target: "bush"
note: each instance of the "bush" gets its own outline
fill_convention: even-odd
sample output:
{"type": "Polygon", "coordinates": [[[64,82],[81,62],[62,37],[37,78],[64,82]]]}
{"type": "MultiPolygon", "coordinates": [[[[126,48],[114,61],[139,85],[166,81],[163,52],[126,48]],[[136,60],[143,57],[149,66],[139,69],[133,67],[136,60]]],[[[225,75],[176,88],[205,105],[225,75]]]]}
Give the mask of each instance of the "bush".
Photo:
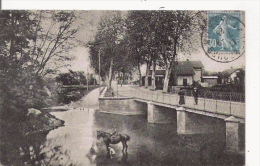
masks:
{"type": "Polygon", "coordinates": [[[226,84],[219,84],[221,85],[216,85],[208,89],[211,91],[216,91],[231,92],[237,92],[244,93],[245,91],[245,87],[243,85],[237,84],[230,84],[224,85],[226,84]]]}

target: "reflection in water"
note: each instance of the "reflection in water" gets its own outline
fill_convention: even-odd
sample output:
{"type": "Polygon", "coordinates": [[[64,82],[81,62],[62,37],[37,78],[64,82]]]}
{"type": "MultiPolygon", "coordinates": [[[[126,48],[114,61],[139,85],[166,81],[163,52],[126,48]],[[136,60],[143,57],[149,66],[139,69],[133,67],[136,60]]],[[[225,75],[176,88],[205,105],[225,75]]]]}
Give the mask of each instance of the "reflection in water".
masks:
{"type": "Polygon", "coordinates": [[[41,166],[58,165],[63,162],[63,165],[72,165],[70,159],[70,154],[60,146],[58,145],[52,146],[52,141],[50,140],[46,140],[47,132],[46,133],[36,134],[24,137],[20,135],[19,138],[13,133],[10,135],[8,134],[4,136],[2,135],[1,139],[0,156],[0,160],[1,164],[6,165],[37,165],[41,166]],[[63,160],[64,157],[67,160],[63,160]],[[11,139],[14,138],[16,139],[11,139]]]}
{"type": "Polygon", "coordinates": [[[54,130],[48,133],[44,133],[21,139],[5,140],[6,144],[3,145],[1,140],[1,163],[5,165],[34,165],[69,165],[72,163],[75,165],[103,166],[130,165],[134,166],[139,165],[243,165],[244,161],[240,156],[231,157],[222,153],[225,146],[225,131],[214,134],[186,135],[178,135],[176,132],[176,124],[151,124],[147,123],[146,117],[140,116],[127,116],[103,114],[92,109],[86,110],[74,109],[64,112],[52,112],[56,117],[65,121],[65,126],[54,130]],[[128,144],[128,153],[122,153],[122,144],[109,145],[116,151],[113,157],[107,157],[106,147],[102,139],[97,141],[96,130],[102,130],[111,133],[115,127],[118,133],[128,134],[131,138],[128,144]]]}

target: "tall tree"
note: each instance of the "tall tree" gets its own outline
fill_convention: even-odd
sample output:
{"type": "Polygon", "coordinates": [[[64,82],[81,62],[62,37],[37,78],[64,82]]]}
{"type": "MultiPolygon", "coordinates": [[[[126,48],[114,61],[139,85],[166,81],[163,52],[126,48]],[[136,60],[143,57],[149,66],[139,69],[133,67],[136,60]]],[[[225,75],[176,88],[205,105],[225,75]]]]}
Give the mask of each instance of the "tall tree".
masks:
{"type": "Polygon", "coordinates": [[[35,40],[34,30],[36,22],[34,21],[29,18],[33,15],[29,12],[27,11],[0,11],[0,29],[1,27],[0,36],[1,38],[0,43],[1,67],[1,71],[4,72],[8,72],[10,73],[19,71],[22,66],[26,64],[29,58],[30,54],[30,42],[34,42],[32,41],[35,40]]]}
{"type": "Polygon", "coordinates": [[[10,112],[16,111],[25,113],[29,107],[40,108],[45,104],[45,94],[43,90],[44,82],[43,77],[51,68],[46,68],[47,65],[55,64],[62,63],[66,60],[70,59],[65,52],[71,48],[72,44],[71,40],[76,32],[76,30],[72,25],[75,18],[73,12],[59,11],[0,11],[0,57],[1,91],[4,93],[5,107],[4,111],[11,110],[10,112]]]}
{"type": "Polygon", "coordinates": [[[145,34],[142,28],[144,24],[141,24],[141,22],[145,21],[143,18],[143,14],[145,14],[145,11],[130,11],[128,14],[126,21],[126,28],[127,28],[125,40],[129,41],[128,42],[128,54],[127,54],[129,58],[131,63],[132,63],[133,67],[137,67],[139,75],[139,85],[142,86],[142,82],[141,65],[143,65],[145,62],[145,56],[148,54],[146,46],[145,48],[145,43],[144,36],[145,34]]]}
{"type": "MultiPolygon", "coordinates": [[[[0,87],[1,99],[4,101],[2,105],[0,105],[1,118],[5,120],[17,120],[21,117],[25,116],[26,112],[28,108],[33,106],[38,107],[43,105],[34,99],[41,99],[44,95],[41,90],[35,92],[35,88],[42,86],[42,81],[40,78],[33,74],[33,69],[30,67],[28,67],[28,61],[30,58],[30,44],[35,40],[34,29],[36,26],[36,21],[31,19],[32,13],[25,11],[0,11],[0,54],[0,87]]],[[[43,100],[39,100],[40,102],[43,100]]]]}
{"type": "Polygon", "coordinates": [[[114,66],[115,60],[119,60],[121,58],[117,58],[115,57],[119,54],[116,54],[116,50],[120,50],[116,47],[118,47],[120,42],[123,38],[124,33],[124,21],[122,17],[122,13],[119,11],[112,11],[105,14],[107,15],[103,17],[100,22],[98,31],[93,42],[90,42],[90,59],[91,65],[95,70],[96,72],[98,69],[98,65],[96,65],[98,61],[97,55],[101,52],[102,57],[101,55],[102,60],[101,60],[103,76],[105,75],[108,76],[108,88],[110,88],[114,71],[114,66]],[[108,71],[106,68],[109,66],[108,71]]]}
{"type": "Polygon", "coordinates": [[[65,61],[69,61],[73,58],[69,55],[69,51],[74,47],[76,43],[74,39],[79,27],[75,26],[74,23],[76,19],[75,12],[71,11],[39,11],[34,14],[35,18],[33,18],[37,20],[37,25],[35,29],[35,39],[33,43],[32,51],[31,53],[33,57],[31,59],[32,63],[35,64],[35,70],[37,74],[43,76],[47,74],[52,71],[56,70],[60,67],[63,67],[65,61]],[[54,66],[49,63],[54,61],[54,66]]]}
{"type": "Polygon", "coordinates": [[[140,64],[141,65],[145,63],[147,67],[146,69],[145,86],[147,89],[148,85],[148,74],[150,71],[150,67],[153,66],[152,71],[152,85],[153,85],[152,89],[156,88],[155,87],[155,79],[154,77],[155,73],[155,69],[157,62],[158,54],[158,43],[156,37],[156,29],[155,25],[157,20],[156,19],[156,11],[130,11],[130,12],[127,19],[127,37],[129,38],[130,42],[130,52],[129,56],[130,56],[135,59],[139,69],[139,74],[141,78],[140,68],[140,64]]]}
{"type": "MultiPolygon", "coordinates": [[[[189,54],[193,51],[196,51],[199,46],[199,42],[201,30],[201,22],[202,16],[201,12],[189,11],[160,11],[158,17],[157,32],[159,33],[160,39],[159,43],[161,48],[161,55],[159,59],[165,68],[165,74],[163,91],[167,93],[168,89],[169,79],[173,68],[175,69],[176,65],[175,61],[178,54],[189,54]]],[[[176,86],[176,74],[174,69],[173,71],[174,79],[174,83],[176,86]]]]}

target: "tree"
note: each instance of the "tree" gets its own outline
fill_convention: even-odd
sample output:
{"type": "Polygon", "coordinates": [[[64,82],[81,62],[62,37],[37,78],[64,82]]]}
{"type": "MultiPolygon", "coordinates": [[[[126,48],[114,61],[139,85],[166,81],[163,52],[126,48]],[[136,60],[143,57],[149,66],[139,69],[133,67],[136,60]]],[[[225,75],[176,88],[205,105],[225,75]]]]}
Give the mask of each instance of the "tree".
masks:
{"type": "Polygon", "coordinates": [[[120,58],[116,56],[122,55],[120,54],[116,54],[116,50],[120,50],[118,47],[118,45],[123,38],[124,24],[121,12],[117,11],[114,11],[106,13],[106,16],[102,18],[100,22],[98,31],[95,37],[94,41],[93,41],[89,43],[90,51],[90,59],[91,65],[97,73],[98,69],[98,55],[99,53],[101,57],[102,71],[101,69],[102,75],[103,77],[108,75],[108,88],[112,87],[111,86],[112,78],[114,71],[114,66],[115,60],[119,60],[120,58]],[[99,52],[101,51],[102,53],[99,52]]]}
{"type": "Polygon", "coordinates": [[[30,58],[30,43],[32,43],[35,38],[34,31],[35,26],[36,28],[36,22],[31,19],[32,15],[29,11],[0,11],[0,54],[0,79],[1,84],[0,89],[1,93],[1,97],[4,102],[1,106],[1,117],[5,120],[15,120],[19,121],[19,116],[22,119],[25,115],[29,107],[37,108],[43,105],[43,103],[38,103],[43,100],[36,101],[35,98],[40,98],[41,100],[44,95],[42,90],[37,91],[36,88],[42,85],[42,79],[37,76],[33,74],[33,70],[27,63],[30,58]]]}
{"type": "Polygon", "coordinates": [[[39,11],[34,14],[34,19],[38,22],[34,32],[35,36],[31,53],[32,57],[31,58],[31,62],[34,66],[36,74],[43,76],[51,72],[55,71],[59,68],[68,65],[63,63],[66,61],[69,61],[73,58],[68,55],[68,51],[72,49],[75,45],[75,41],[73,40],[78,29],[79,28],[73,25],[76,19],[75,12],[71,11],[39,11]],[[54,62],[55,67],[51,65],[50,62],[54,62]]]}
{"type": "Polygon", "coordinates": [[[142,31],[139,30],[139,26],[142,24],[138,24],[136,19],[140,18],[140,15],[145,11],[130,11],[126,20],[126,26],[127,28],[125,40],[129,42],[127,42],[128,48],[128,55],[129,59],[133,66],[138,68],[139,78],[139,86],[142,86],[142,82],[141,65],[145,63],[144,59],[142,55],[143,54],[145,54],[145,50],[144,46],[143,35],[142,31]]]}
{"type": "MultiPolygon", "coordinates": [[[[195,51],[200,46],[198,45],[201,31],[201,24],[200,24],[202,16],[201,17],[201,12],[189,11],[159,11],[158,16],[159,18],[157,26],[158,26],[157,31],[160,37],[159,43],[162,51],[160,60],[165,68],[165,74],[163,91],[166,92],[168,91],[168,86],[172,68],[175,68],[176,64],[174,63],[177,55],[181,53],[185,55],[191,53],[191,51],[195,51]]],[[[174,79],[174,83],[176,86],[176,77],[175,70],[173,70],[174,79]]]]}
{"type": "Polygon", "coordinates": [[[74,12],[58,11],[9,11],[5,11],[0,11],[0,58],[1,92],[3,97],[4,103],[1,107],[1,113],[3,113],[4,117],[11,118],[11,121],[16,121],[12,118],[17,117],[17,120],[23,120],[21,117],[26,115],[28,108],[35,108],[40,109],[48,104],[46,100],[45,101],[47,94],[45,93],[43,88],[45,84],[43,77],[49,71],[53,71],[53,67],[50,67],[51,63],[58,66],[58,64],[70,59],[66,53],[73,45],[71,40],[76,32],[76,29],[72,28],[72,24],[75,19],[74,12]]]}
{"type": "Polygon", "coordinates": [[[136,60],[132,62],[136,63],[135,64],[139,69],[140,80],[141,80],[141,76],[140,65],[146,63],[147,66],[146,71],[145,86],[147,89],[148,85],[148,74],[150,70],[150,67],[153,66],[152,71],[152,89],[155,89],[155,70],[157,62],[158,54],[158,41],[156,37],[156,30],[157,30],[155,25],[157,21],[156,15],[156,11],[130,11],[126,23],[127,21],[127,38],[128,36],[130,42],[129,46],[130,50],[129,56],[136,60]]]}
{"type": "Polygon", "coordinates": [[[30,19],[31,15],[32,15],[30,12],[26,11],[0,11],[0,25],[1,31],[0,38],[1,36],[0,44],[1,66],[1,71],[5,73],[6,72],[12,73],[13,74],[21,70],[20,67],[24,67],[25,66],[29,58],[30,54],[30,43],[31,41],[32,43],[35,38],[34,31],[35,25],[35,21],[30,19]]]}
{"type": "MultiPolygon", "coordinates": [[[[129,50],[128,55],[130,58],[133,65],[133,66],[137,66],[139,74],[139,83],[140,87],[142,85],[141,65],[145,63],[145,55],[147,55],[147,50],[145,46],[145,38],[144,27],[146,19],[144,19],[144,17],[145,11],[130,11],[126,20],[126,25],[127,29],[126,34],[126,40],[130,41],[129,42],[128,45],[129,50]]],[[[148,83],[147,80],[146,83],[148,83]]]]}
{"type": "MultiPolygon", "coordinates": [[[[146,84],[147,87],[148,76],[148,71],[150,70],[150,66],[153,66],[152,71],[152,89],[156,88],[155,87],[155,69],[156,65],[158,65],[165,68],[165,72],[164,85],[163,91],[167,92],[168,88],[169,80],[173,67],[174,68],[177,55],[181,53],[184,54],[190,54],[191,51],[195,51],[198,46],[201,28],[203,21],[201,12],[189,11],[131,11],[128,17],[128,27],[127,27],[129,37],[131,40],[132,56],[136,58],[140,62],[145,61],[147,65],[146,84]]],[[[173,74],[174,76],[175,70],[173,74]]],[[[176,79],[176,75],[174,78],[176,79]]]]}
{"type": "Polygon", "coordinates": [[[80,71],[75,71],[69,70],[69,72],[67,73],[63,73],[59,74],[56,78],[56,81],[62,84],[63,85],[85,85],[87,84],[87,80],[85,74],[84,76],[84,72],[80,71]]]}

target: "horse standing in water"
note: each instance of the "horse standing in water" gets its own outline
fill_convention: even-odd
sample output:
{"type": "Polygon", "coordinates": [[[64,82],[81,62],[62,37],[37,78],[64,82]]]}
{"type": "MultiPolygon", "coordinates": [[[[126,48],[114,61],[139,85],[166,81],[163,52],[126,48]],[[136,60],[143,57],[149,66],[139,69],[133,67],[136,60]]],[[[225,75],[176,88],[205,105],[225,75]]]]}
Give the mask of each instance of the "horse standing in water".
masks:
{"type": "Polygon", "coordinates": [[[128,145],[127,144],[127,140],[128,142],[130,140],[130,136],[129,136],[125,134],[116,134],[111,136],[110,133],[107,133],[103,131],[99,130],[97,132],[97,139],[100,139],[102,137],[105,144],[106,144],[107,151],[109,154],[109,144],[119,144],[117,143],[122,142],[123,148],[122,150],[124,154],[124,151],[127,152],[128,145]]]}

